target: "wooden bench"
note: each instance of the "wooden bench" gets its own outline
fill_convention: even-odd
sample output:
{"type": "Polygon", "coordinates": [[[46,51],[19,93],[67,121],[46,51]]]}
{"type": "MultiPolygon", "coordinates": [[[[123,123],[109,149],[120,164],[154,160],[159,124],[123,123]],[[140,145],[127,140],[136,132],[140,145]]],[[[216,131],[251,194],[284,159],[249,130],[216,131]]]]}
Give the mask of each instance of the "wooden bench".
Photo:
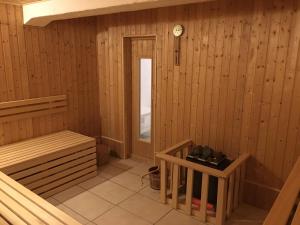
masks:
{"type": "Polygon", "coordinates": [[[14,225],[37,224],[44,224],[67,225],[81,225],[79,223],[69,216],[49,203],[38,196],[26,188],[10,178],[4,174],[0,172],[0,225],[14,225]]]}
{"type": "Polygon", "coordinates": [[[69,131],[60,132],[28,140],[0,147],[0,170],[28,188],[34,192],[46,198],[76,184],[88,179],[97,175],[96,154],[96,143],[95,139],[69,131]]]}
{"type": "Polygon", "coordinates": [[[285,183],[273,205],[263,224],[266,225],[284,225],[288,224],[295,225],[300,225],[300,205],[299,201],[300,193],[300,157],[294,166],[285,183]]]}

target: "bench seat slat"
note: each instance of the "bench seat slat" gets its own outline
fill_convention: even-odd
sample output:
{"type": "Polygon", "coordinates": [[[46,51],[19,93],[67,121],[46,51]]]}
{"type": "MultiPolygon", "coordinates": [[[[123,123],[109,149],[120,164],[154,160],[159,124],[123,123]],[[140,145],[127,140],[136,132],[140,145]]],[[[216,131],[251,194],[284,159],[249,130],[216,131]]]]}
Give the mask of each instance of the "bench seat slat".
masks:
{"type": "MultiPolygon", "coordinates": [[[[63,212],[29,190],[17,182],[13,180],[1,172],[0,173],[0,190],[16,202],[21,206],[26,209],[35,217],[37,217],[46,224],[55,224],[81,225],[78,222],[63,212]]],[[[14,207],[11,209],[7,207],[1,197],[0,202],[0,213],[5,220],[6,220],[11,224],[28,224],[17,214],[19,214],[14,207]]],[[[30,223],[33,224],[40,224],[38,223],[30,223]]]]}

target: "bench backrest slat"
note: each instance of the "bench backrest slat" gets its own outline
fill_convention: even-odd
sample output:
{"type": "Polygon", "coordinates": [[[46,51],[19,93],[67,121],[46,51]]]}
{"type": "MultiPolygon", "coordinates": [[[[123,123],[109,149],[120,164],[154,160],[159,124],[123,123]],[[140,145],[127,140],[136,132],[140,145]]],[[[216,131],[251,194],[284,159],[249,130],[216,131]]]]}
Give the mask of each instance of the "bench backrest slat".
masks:
{"type": "Polygon", "coordinates": [[[0,103],[0,123],[4,122],[8,122],[17,120],[30,118],[42,116],[57,113],[63,112],[67,111],[67,99],[66,95],[60,95],[56,96],[51,96],[38,98],[28,99],[16,101],[4,102],[0,103]]]}

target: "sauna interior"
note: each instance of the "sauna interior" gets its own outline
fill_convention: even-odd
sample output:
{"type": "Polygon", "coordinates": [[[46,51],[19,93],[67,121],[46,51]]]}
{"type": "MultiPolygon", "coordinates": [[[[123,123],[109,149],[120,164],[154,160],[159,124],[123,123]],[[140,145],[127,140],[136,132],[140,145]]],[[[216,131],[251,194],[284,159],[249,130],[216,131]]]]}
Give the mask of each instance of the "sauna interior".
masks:
{"type": "Polygon", "coordinates": [[[206,225],[300,225],[300,9],[300,0],[119,0],[111,1],[89,0],[0,0],[0,225],[42,224],[59,225],[103,225],[206,225]]]}

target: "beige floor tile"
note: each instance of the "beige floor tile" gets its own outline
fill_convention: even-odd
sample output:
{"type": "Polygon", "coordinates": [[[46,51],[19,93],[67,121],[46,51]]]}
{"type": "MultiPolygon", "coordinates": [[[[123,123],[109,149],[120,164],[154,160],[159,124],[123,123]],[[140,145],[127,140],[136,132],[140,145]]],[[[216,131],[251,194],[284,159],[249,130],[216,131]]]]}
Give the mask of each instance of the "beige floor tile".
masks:
{"type": "Polygon", "coordinates": [[[57,194],[52,196],[53,198],[62,203],[85,191],[86,190],[78,186],[74,186],[70,188],[57,194]]]}
{"type": "Polygon", "coordinates": [[[89,221],[75,212],[69,208],[62,204],[61,204],[56,207],[63,211],[70,216],[76,220],[80,223],[82,224],[86,224],[90,222],[89,221]]]}
{"type": "Polygon", "coordinates": [[[110,181],[107,181],[89,190],[91,192],[97,195],[114,204],[117,204],[134,194],[135,193],[117,184],[110,181]]]}
{"type": "Polygon", "coordinates": [[[51,197],[49,198],[47,198],[46,201],[47,201],[51,204],[55,206],[59,205],[60,204],[61,204],[59,201],[51,197]]]}
{"type": "Polygon", "coordinates": [[[150,222],[154,223],[156,222],[170,211],[171,209],[169,206],[159,203],[150,199],[139,194],[135,194],[135,195],[126,200],[119,205],[119,206],[140,217],[150,222]]]}
{"type": "Polygon", "coordinates": [[[142,164],[143,163],[136,160],[130,159],[121,159],[117,161],[113,161],[112,160],[111,165],[121,168],[125,169],[129,169],[135,167],[136,167],[142,164]]]}
{"type": "Polygon", "coordinates": [[[175,210],[173,210],[165,216],[157,223],[155,224],[160,225],[207,225],[206,223],[202,223],[199,221],[187,215],[181,213],[175,210]]]}
{"type": "Polygon", "coordinates": [[[149,185],[149,181],[148,179],[144,179],[143,181],[143,185],[141,182],[141,177],[137,175],[127,172],[125,172],[111,179],[111,180],[116,183],[121,185],[133,191],[138,191],[145,187],[149,185]]]}
{"type": "Polygon", "coordinates": [[[124,160],[117,158],[113,158],[113,156],[110,160],[109,165],[120,168],[120,169],[127,170],[132,168],[132,166],[130,166],[121,162],[124,160]]]}
{"type": "Polygon", "coordinates": [[[109,179],[118,175],[124,172],[126,170],[116,167],[115,167],[109,164],[102,166],[98,168],[98,176],[108,179],[109,179]]]}
{"type": "Polygon", "coordinates": [[[143,188],[139,193],[143,195],[156,201],[160,202],[160,192],[159,190],[155,190],[153,189],[149,186],[148,186],[144,188],[143,188]]]}
{"type": "Polygon", "coordinates": [[[95,176],[97,177],[94,177],[86,181],[79,184],[77,185],[87,190],[92,188],[106,181],[107,179],[103,177],[99,176],[95,176]]]}
{"type": "Polygon", "coordinates": [[[117,206],[110,210],[106,213],[95,220],[93,222],[97,224],[98,225],[150,225],[150,223],[136,216],[121,208],[117,206]]]}
{"type": "MultiPolygon", "coordinates": [[[[153,166],[150,164],[142,163],[144,164],[141,164],[130,169],[127,171],[133,173],[137,175],[142,176],[148,173],[148,169],[153,166]]],[[[149,177],[148,175],[147,177],[149,177]]]]}
{"type": "Polygon", "coordinates": [[[114,206],[110,203],[104,200],[96,195],[89,192],[84,192],[65,202],[64,205],[65,205],[79,214],[84,217],[90,220],[90,221],[93,220],[104,213],[108,210],[114,206]]]}

